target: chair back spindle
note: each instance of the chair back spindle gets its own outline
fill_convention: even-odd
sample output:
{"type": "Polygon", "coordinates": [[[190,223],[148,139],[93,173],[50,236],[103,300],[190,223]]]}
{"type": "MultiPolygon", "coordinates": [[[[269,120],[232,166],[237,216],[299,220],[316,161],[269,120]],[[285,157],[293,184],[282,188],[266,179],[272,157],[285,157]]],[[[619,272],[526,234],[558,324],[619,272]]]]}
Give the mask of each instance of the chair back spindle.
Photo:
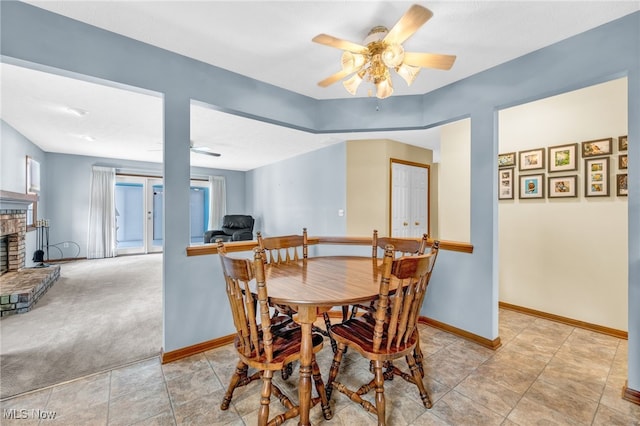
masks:
{"type": "Polygon", "coordinates": [[[263,252],[263,259],[264,263],[270,263],[281,264],[308,258],[308,243],[307,228],[303,228],[303,235],[292,235],[271,237],[263,238],[260,232],[257,233],[258,244],[263,252]]]}

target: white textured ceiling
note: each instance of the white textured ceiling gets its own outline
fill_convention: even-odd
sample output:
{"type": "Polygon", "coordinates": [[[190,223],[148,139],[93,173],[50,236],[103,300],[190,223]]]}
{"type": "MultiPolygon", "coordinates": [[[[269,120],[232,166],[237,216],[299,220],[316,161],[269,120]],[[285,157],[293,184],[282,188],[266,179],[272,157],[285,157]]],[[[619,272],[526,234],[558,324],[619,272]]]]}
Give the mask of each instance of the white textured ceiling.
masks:
{"type": "MultiPolygon", "coordinates": [[[[372,26],[379,25],[392,26],[413,3],[402,1],[344,1],[27,1],[33,5],[317,99],[350,97],[339,82],[323,90],[316,82],[338,71],[341,51],[311,42],[313,36],[323,33],[360,43],[372,26]]],[[[46,151],[161,162],[161,103],[160,98],[2,64],[2,118],[46,151]],[[87,112],[83,117],[64,111],[65,107],[78,108],[87,112]]],[[[422,94],[638,10],[640,1],[436,1],[419,3],[434,11],[434,16],[403,45],[407,51],[453,54],[458,57],[451,71],[423,70],[409,89],[402,80],[394,81],[395,95],[422,94]]],[[[194,106],[192,110],[192,138],[197,146],[207,146],[223,155],[219,159],[192,153],[192,164],[226,169],[247,170],[347,139],[354,139],[355,134],[315,135],[232,116],[206,108],[194,106]]],[[[358,134],[357,138],[388,138],[438,150],[438,130],[367,134],[358,134]]],[[[361,88],[358,96],[367,96],[367,88],[361,88]]]]}

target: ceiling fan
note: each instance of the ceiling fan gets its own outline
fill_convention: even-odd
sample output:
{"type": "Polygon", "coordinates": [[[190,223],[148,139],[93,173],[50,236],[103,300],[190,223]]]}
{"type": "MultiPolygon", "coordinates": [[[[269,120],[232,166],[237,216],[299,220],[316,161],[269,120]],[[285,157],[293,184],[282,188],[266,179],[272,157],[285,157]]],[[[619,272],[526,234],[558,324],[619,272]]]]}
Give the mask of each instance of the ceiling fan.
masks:
{"type": "Polygon", "coordinates": [[[220,157],[221,155],[220,153],[214,152],[208,147],[204,146],[195,146],[194,142],[192,139],[190,142],[190,148],[191,152],[193,152],[199,154],[207,155],[215,157],[220,157]]]}
{"type": "Polygon", "coordinates": [[[344,50],[342,57],[342,70],[319,82],[319,86],[326,87],[352,74],[354,74],[342,83],[348,92],[355,96],[358,87],[362,81],[367,81],[376,85],[376,97],[383,99],[393,94],[393,89],[390,70],[394,70],[411,86],[422,67],[449,70],[452,66],[457,56],[440,54],[405,52],[401,44],[410,37],[425,23],[434,15],[430,10],[414,3],[390,30],[383,26],[377,26],[371,29],[364,41],[363,45],[344,40],[325,34],[319,34],[312,39],[313,42],[344,50]]]}
{"type": "MultiPolygon", "coordinates": [[[[214,152],[208,147],[204,146],[195,146],[194,141],[190,140],[190,151],[199,154],[207,155],[215,157],[220,157],[221,155],[220,153],[214,152]]],[[[148,151],[162,151],[162,148],[154,148],[152,149],[148,149],[148,151]]]]}

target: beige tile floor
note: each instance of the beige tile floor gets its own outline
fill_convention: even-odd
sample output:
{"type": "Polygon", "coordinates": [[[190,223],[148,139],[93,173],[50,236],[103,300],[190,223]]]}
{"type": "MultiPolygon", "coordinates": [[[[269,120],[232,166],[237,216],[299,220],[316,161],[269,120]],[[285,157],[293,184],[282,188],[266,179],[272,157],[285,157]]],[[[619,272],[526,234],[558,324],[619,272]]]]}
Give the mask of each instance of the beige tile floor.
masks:
{"type": "MultiPolygon", "coordinates": [[[[640,407],[621,399],[621,390],[626,378],[627,358],[627,341],[506,310],[500,310],[500,335],[503,346],[495,352],[450,334],[421,325],[421,345],[425,355],[426,383],[435,405],[429,411],[423,407],[415,387],[398,378],[385,384],[388,425],[640,425],[640,407]]],[[[256,425],[260,389],[258,381],[236,391],[231,407],[225,412],[219,411],[219,405],[237,360],[233,349],[227,346],[164,365],[154,358],[2,401],[2,425],[60,424],[67,425],[256,425]]],[[[312,424],[358,425],[376,424],[374,417],[336,391],[332,399],[333,420],[324,421],[319,406],[312,408],[312,424]]],[[[341,368],[341,380],[348,384],[369,379],[368,362],[349,350],[341,368]]],[[[325,379],[333,357],[328,343],[317,357],[325,379]]],[[[285,382],[278,378],[281,389],[295,400],[297,373],[285,382]]],[[[278,400],[272,397],[271,415],[283,411],[278,400]]]]}

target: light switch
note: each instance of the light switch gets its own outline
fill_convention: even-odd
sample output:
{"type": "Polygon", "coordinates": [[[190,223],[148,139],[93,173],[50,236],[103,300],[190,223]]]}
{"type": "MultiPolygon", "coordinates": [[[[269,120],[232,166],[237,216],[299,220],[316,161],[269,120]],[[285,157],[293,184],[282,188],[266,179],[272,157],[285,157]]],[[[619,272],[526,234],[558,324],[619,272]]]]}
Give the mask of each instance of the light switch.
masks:
{"type": "Polygon", "coordinates": [[[343,215],[344,217],[344,211],[343,209],[339,209],[338,212],[338,216],[342,217],[343,215]]]}

